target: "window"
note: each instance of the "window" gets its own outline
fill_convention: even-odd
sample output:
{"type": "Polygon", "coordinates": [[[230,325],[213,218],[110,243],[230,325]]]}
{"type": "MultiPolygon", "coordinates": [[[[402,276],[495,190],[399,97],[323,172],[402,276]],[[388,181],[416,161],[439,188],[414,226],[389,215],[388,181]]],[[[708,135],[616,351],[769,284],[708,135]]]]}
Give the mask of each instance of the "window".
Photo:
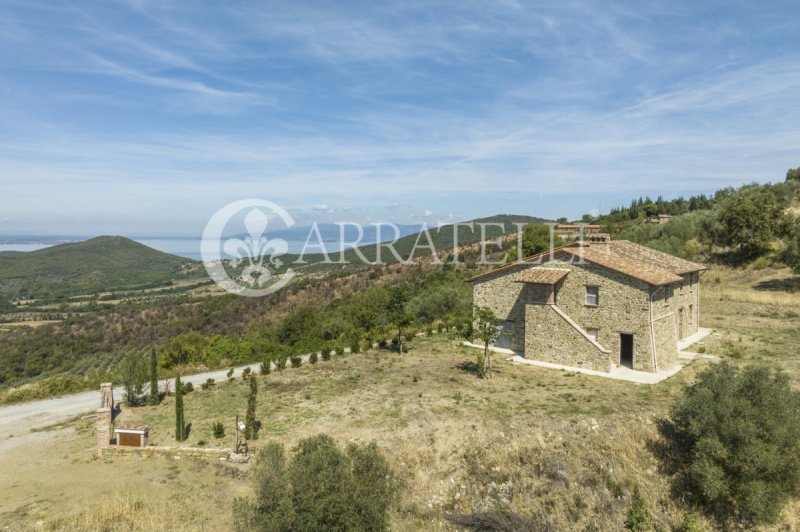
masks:
{"type": "Polygon", "coordinates": [[[590,336],[593,340],[597,341],[598,335],[599,330],[596,328],[588,328],[586,331],[589,337],[590,336]]]}
{"type": "Polygon", "coordinates": [[[599,287],[595,286],[586,286],[586,305],[595,306],[599,305],[599,287]]]}

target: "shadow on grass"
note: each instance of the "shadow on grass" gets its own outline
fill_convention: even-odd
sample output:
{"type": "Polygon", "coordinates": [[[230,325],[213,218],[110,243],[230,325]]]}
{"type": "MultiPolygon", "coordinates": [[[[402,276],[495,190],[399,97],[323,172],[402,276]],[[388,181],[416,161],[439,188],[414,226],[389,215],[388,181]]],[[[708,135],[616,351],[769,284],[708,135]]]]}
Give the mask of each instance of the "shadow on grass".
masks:
{"type": "Polygon", "coordinates": [[[795,276],[781,279],[777,279],[762,281],[753,285],[752,289],[763,291],[784,292],[793,293],[800,292],[800,276],[795,276]]]}
{"type": "Polygon", "coordinates": [[[505,509],[498,509],[466,514],[451,514],[446,516],[447,520],[459,530],[465,530],[485,532],[526,532],[534,530],[544,532],[554,531],[557,529],[541,518],[524,516],[505,509]]]}
{"type": "Polygon", "coordinates": [[[470,361],[464,361],[455,365],[455,368],[464,373],[470,374],[474,376],[479,376],[477,363],[470,361]]]}

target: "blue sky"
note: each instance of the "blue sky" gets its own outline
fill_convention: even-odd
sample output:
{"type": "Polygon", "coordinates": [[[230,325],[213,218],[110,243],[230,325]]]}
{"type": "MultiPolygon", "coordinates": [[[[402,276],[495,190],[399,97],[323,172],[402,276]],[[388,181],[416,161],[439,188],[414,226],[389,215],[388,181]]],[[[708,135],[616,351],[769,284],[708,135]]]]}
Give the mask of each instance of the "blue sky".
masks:
{"type": "Polygon", "coordinates": [[[509,212],[554,217],[576,217],[593,209],[607,210],[640,195],[685,195],[753,181],[780,180],[788,167],[800,166],[800,51],[798,2],[470,2],[172,2],[139,0],[68,3],[6,0],[0,3],[0,233],[198,235],[212,213],[229,201],[251,197],[269,199],[288,209],[298,221],[355,221],[438,222],[509,212]]]}

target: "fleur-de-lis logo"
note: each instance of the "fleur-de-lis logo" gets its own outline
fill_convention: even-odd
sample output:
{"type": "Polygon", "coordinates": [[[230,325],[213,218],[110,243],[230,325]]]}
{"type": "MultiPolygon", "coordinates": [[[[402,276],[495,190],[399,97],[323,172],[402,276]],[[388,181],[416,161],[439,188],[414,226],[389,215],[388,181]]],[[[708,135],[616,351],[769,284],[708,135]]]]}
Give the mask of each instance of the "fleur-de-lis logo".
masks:
{"type": "Polygon", "coordinates": [[[282,261],[277,257],[288,252],[288,245],[286,241],[278,238],[270,239],[264,235],[269,221],[268,217],[259,209],[254,208],[245,217],[244,224],[248,234],[244,239],[236,238],[227,239],[223,247],[226,254],[235,258],[230,264],[235,268],[244,264],[240,279],[252,287],[262,287],[268,283],[273,276],[268,263],[277,271],[282,265],[282,261]]]}
{"type": "Polygon", "coordinates": [[[283,264],[279,257],[288,252],[288,243],[280,238],[268,238],[265,234],[271,218],[262,209],[283,221],[287,228],[295,223],[290,215],[282,208],[266,200],[252,199],[234,202],[220,209],[209,221],[204,232],[201,244],[201,254],[207,271],[214,281],[223,288],[230,292],[253,297],[271,293],[285,286],[295,273],[289,267],[278,276],[283,264]],[[247,235],[242,238],[237,237],[227,238],[222,245],[222,234],[227,224],[234,216],[243,211],[247,212],[244,219],[244,225],[247,235]],[[221,251],[233,259],[228,263],[235,271],[241,267],[241,272],[234,281],[225,268],[221,251]]]}

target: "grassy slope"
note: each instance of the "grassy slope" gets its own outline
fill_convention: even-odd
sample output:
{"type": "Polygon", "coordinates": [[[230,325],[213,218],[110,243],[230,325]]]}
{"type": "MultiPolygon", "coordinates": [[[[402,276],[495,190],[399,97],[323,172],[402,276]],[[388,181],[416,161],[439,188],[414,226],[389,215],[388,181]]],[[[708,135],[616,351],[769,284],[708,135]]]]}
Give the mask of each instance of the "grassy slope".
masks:
{"type": "Polygon", "coordinates": [[[118,289],[142,285],[165,283],[182,276],[194,261],[158,251],[123,237],[115,236],[103,236],[80,242],[63,244],[27,253],[0,253],[0,292],[5,297],[13,297],[25,294],[34,297],[80,294],[118,289]]]}
{"type": "MultiPolygon", "coordinates": [[[[638,485],[655,519],[669,527],[679,523],[685,512],[669,494],[669,479],[662,474],[647,444],[657,436],[656,424],[682,386],[710,361],[700,360],[658,385],[644,386],[533,367],[496,363],[498,371],[491,380],[481,381],[457,367],[477,355],[443,334],[416,340],[414,349],[406,357],[378,350],[260,377],[259,416],[264,425],[256,447],[275,439],[290,445],[309,435],[325,431],[342,442],[377,440],[404,484],[402,504],[392,519],[395,530],[445,530],[445,514],[502,506],[525,515],[538,515],[556,530],[577,529],[621,530],[634,485],[638,485]]],[[[704,341],[708,352],[726,356],[723,346],[730,342],[744,346],[741,363],[762,359],[788,370],[795,386],[800,385],[800,355],[796,349],[800,338],[791,317],[800,312],[799,295],[762,289],[798,282],[784,270],[735,270],[714,268],[703,277],[703,326],[713,326],[717,333],[704,341]]],[[[113,470],[138,477],[124,459],[105,464],[75,458],[76,450],[93,446],[93,433],[87,428],[58,445],[57,452],[40,451],[48,460],[29,459],[20,464],[14,455],[0,453],[0,471],[14,463],[15,475],[41,479],[36,486],[17,481],[0,490],[0,522],[13,516],[26,522],[48,515],[77,512],[76,495],[53,496],[65,487],[61,480],[40,473],[64,466],[77,479],[113,470]],[[28,507],[33,497],[41,498],[39,506],[28,507]]],[[[151,459],[144,471],[167,487],[191,484],[187,529],[213,514],[222,523],[229,509],[230,496],[217,501],[214,493],[249,492],[249,484],[201,472],[193,464],[151,459]]],[[[210,431],[213,420],[228,424],[246,410],[247,384],[237,380],[186,395],[187,421],[192,424],[189,446],[204,440],[210,446],[230,446],[232,434],[216,441],[210,431]]],[[[172,444],[174,399],[169,398],[160,406],[124,410],[120,423],[149,423],[153,443],[172,444]]],[[[134,482],[131,495],[143,501],[140,512],[146,519],[169,522],[171,512],[149,489],[134,482]]],[[[82,506],[96,520],[129,485],[116,481],[110,492],[79,495],[99,506],[82,506]]],[[[796,502],[783,513],[786,529],[799,527],[800,505],[796,502]]],[[[118,516],[130,510],[122,504],[118,516]]]]}

